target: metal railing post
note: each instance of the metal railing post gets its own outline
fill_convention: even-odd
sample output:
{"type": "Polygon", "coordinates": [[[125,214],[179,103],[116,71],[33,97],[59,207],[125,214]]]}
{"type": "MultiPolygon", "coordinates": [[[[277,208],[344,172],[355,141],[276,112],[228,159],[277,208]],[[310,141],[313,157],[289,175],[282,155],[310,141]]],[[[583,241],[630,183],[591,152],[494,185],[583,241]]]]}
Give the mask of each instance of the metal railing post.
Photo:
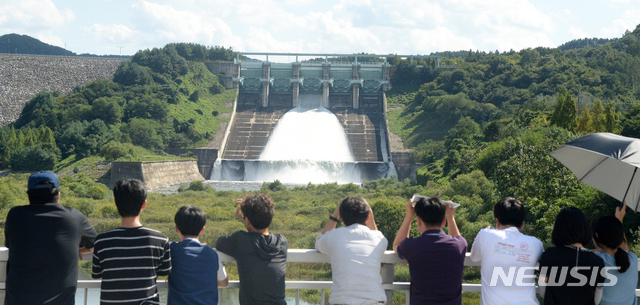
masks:
{"type": "MultiPolygon", "coordinates": [[[[382,284],[393,284],[394,278],[394,264],[390,264],[382,263],[380,271],[382,279],[382,284]]],[[[385,290],[385,292],[387,299],[387,303],[385,304],[391,305],[392,303],[393,294],[393,290],[385,290]]]]}

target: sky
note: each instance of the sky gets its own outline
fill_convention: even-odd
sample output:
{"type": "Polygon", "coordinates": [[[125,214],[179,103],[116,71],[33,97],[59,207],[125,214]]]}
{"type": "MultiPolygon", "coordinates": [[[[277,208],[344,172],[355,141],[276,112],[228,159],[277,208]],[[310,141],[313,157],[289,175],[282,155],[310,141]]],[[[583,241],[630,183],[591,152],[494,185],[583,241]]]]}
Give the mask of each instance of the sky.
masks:
{"type": "Polygon", "coordinates": [[[32,36],[44,42],[65,48],[76,53],[133,55],[139,50],[157,47],[176,42],[191,42],[209,46],[232,47],[235,51],[255,52],[327,53],[426,54],[439,51],[475,50],[486,51],[504,51],[540,47],[556,47],[570,40],[589,37],[608,38],[620,37],[628,30],[633,31],[640,22],[640,0],[406,0],[400,1],[378,0],[178,0],[0,0],[0,35],[13,33],[32,36]]]}

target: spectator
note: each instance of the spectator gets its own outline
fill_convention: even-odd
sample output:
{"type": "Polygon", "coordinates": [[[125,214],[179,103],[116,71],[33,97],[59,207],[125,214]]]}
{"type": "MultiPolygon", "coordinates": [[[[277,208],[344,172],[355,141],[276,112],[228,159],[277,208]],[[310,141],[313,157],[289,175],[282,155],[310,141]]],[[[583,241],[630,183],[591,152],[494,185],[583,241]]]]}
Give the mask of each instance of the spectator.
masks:
{"type": "Polygon", "coordinates": [[[382,279],[380,273],[381,261],[388,244],[387,240],[377,228],[372,211],[363,197],[350,196],[343,199],[330,217],[325,227],[316,239],[315,248],[320,252],[330,255],[333,279],[332,290],[329,300],[329,304],[385,304],[387,299],[382,286],[382,279]],[[344,222],[345,227],[335,229],[338,222],[344,222]]]}
{"type": "Polygon", "coordinates": [[[504,197],[494,205],[494,215],[496,223],[496,228],[486,228],[481,230],[476,237],[471,250],[470,259],[475,262],[481,261],[481,279],[482,283],[481,294],[482,304],[488,305],[495,304],[499,305],[514,304],[539,304],[536,295],[535,283],[533,279],[534,275],[534,269],[543,251],[543,245],[537,238],[525,235],[520,232],[524,226],[525,208],[520,201],[510,197],[504,197]],[[521,278],[510,281],[505,277],[500,278],[501,273],[503,275],[514,274],[521,278]]]}
{"type": "Polygon", "coordinates": [[[54,172],[42,171],[30,176],[28,180],[28,191],[29,205],[13,207],[7,214],[4,230],[5,238],[5,245],[9,250],[7,269],[5,304],[74,304],[77,284],[79,254],[91,253],[97,233],[82,213],[74,209],[60,205],[59,180],[54,172]]]}
{"type": "Polygon", "coordinates": [[[436,197],[433,198],[420,198],[413,208],[411,199],[405,206],[406,216],[395,238],[393,245],[394,250],[399,257],[408,261],[411,278],[410,297],[411,304],[435,304],[460,305],[462,301],[462,281],[467,242],[459,233],[454,217],[455,209],[450,207],[444,202],[436,197]],[[411,224],[417,214],[417,226],[421,236],[417,238],[409,238],[411,224]],[[441,229],[448,222],[449,236],[441,229]]]}
{"type": "Polygon", "coordinates": [[[235,212],[235,216],[243,221],[244,225],[248,232],[238,231],[230,235],[220,237],[216,243],[216,250],[236,258],[240,282],[239,301],[241,305],[256,304],[263,304],[286,305],[285,298],[285,284],[286,262],[288,246],[286,238],[282,235],[270,233],[268,229],[275,213],[275,205],[268,195],[257,195],[243,199],[238,199],[234,205],[238,206],[235,212]]]}
{"type": "Polygon", "coordinates": [[[121,217],[121,227],[99,235],[95,243],[92,278],[102,278],[100,300],[101,305],[120,304],[159,304],[159,297],[156,284],[156,277],[162,275],[169,275],[171,268],[170,248],[167,236],[159,232],[143,226],[140,221],[140,216],[147,203],[145,186],[141,181],[134,179],[116,181],[113,191],[116,206],[121,217]]]}
{"type": "Polygon", "coordinates": [[[228,280],[226,272],[215,250],[201,243],[198,238],[204,231],[206,221],[206,217],[203,211],[197,207],[191,206],[182,206],[175,215],[176,231],[182,241],[177,243],[171,241],[170,246],[172,258],[172,269],[169,281],[168,305],[213,305],[218,304],[218,286],[228,286],[228,280]]]}
{"type": "Polygon", "coordinates": [[[541,294],[544,298],[544,305],[564,304],[562,305],[579,304],[589,305],[598,304],[602,294],[602,287],[598,287],[605,281],[601,273],[605,263],[601,258],[584,247],[591,241],[591,231],[584,215],[581,210],[575,207],[566,207],[560,211],[556,218],[552,234],[552,242],[555,246],[545,250],[540,260],[540,280],[541,294]]]}
{"type": "MultiPolygon", "coordinates": [[[[604,216],[595,220],[592,225],[593,239],[596,249],[595,254],[602,258],[606,267],[617,268],[608,271],[608,273],[616,277],[616,283],[612,286],[604,286],[600,305],[616,305],[629,304],[633,305],[637,304],[637,299],[635,291],[638,281],[638,259],[637,255],[629,251],[624,232],[623,219],[626,212],[626,204],[625,207],[617,207],[615,216],[604,216]]],[[[608,279],[605,283],[610,283],[613,279],[608,279]]]]}

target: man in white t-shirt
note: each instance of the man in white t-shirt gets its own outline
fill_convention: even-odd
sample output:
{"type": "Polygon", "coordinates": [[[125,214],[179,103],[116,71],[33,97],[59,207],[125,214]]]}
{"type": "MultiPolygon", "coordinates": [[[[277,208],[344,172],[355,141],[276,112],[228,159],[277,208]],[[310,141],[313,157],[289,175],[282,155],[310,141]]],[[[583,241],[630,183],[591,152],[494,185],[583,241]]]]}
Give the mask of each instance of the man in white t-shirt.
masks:
{"type": "Polygon", "coordinates": [[[534,269],[544,249],[541,241],[534,237],[521,234],[520,230],[524,227],[525,209],[521,202],[511,197],[505,197],[494,205],[494,215],[496,223],[496,228],[486,228],[481,230],[475,238],[471,251],[471,260],[475,262],[481,261],[481,275],[482,279],[481,304],[489,305],[494,304],[500,305],[513,304],[539,304],[536,297],[534,269]]]}
{"type": "Polygon", "coordinates": [[[387,299],[382,286],[382,280],[380,272],[382,257],[388,245],[388,241],[381,232],[377,230],[372,211],[364,198],[355,196],[344,198],[329,219],[329,221],[316,240],[315,247],[319,252],[330,255],[333,279],[332,290],[329,300],[329,304],[344,304],[377,305],[385,304],[387,299]],[[335,229],[338,222],[344,222],[344,227],[335,229]]]}

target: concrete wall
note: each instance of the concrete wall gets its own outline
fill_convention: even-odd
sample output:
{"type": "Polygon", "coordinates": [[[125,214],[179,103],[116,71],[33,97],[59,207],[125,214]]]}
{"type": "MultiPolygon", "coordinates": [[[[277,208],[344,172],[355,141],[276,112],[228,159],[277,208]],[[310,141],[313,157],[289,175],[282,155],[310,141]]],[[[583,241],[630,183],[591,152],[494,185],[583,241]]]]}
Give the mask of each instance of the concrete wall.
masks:
{"type": "Polygon", "coordinates": [[[178,156],[182,155],[190,151],[197,159],[197,166],[200,173],[206,180],[210,178],[213,165],[218,156],[218,149],[166,149],[165,151],[166,153],[178,156]]]}
{"type": "Polygon", "coordinates": [[[398,176],[398,180],[402,181],[407,178],[414,183],[417,183],[417,178],[416,171],[424,165],[418,164],[413,162],[410,152],[391,152],[392,160],[396,168],[398,176]]]}
{"type": "Polygon", "coordinates": [[[123,179],[138,179],[144,182],[148,190],[170,185],[198,180],[202,181],[205,180],[198,170],[197,160],[178,160],[176,161],[140,162],[113,162],[111,169],[110,187],[112,188],[116,181],[123,179]]]}
{"type": "Polygon", "coordinates": [[[238,82],[233,82],[233,78],[238,78],[240,71],[240,65],[233,62],[219,61],[205,63],[207,67],[213,74],[219,75],[218,76],[222,85],[229,89],[234,88],[238,88],[238,82]]]}

